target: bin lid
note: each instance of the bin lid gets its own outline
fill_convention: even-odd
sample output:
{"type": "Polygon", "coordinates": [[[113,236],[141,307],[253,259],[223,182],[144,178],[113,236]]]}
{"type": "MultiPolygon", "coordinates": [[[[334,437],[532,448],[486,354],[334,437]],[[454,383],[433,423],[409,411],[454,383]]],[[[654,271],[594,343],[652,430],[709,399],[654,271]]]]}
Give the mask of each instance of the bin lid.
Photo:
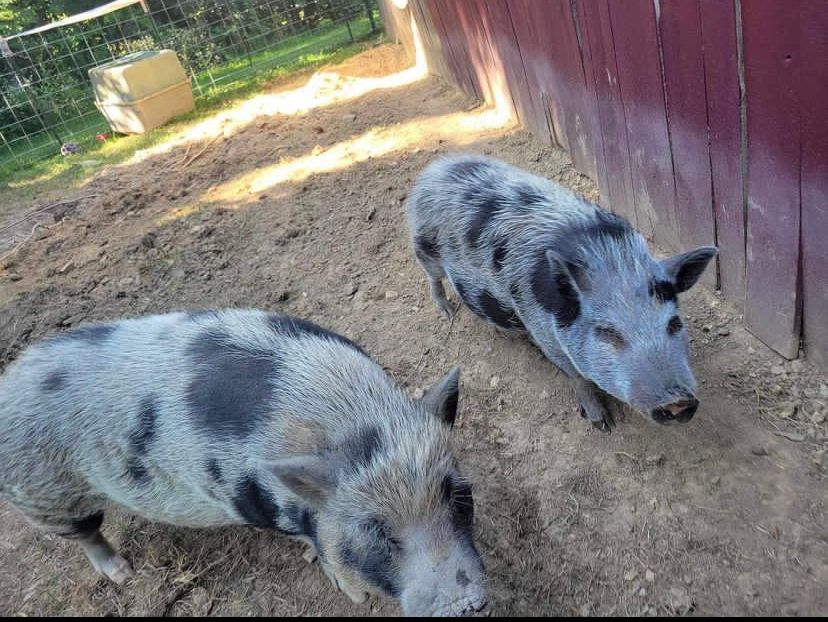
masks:
{"type": "Polygon", "coordinates": [[[90,69],[88,73],[98,102],[105,103],[132,103],[188,80],[186,74],[173,50],[147,50],[133,53],[90,69]]]}

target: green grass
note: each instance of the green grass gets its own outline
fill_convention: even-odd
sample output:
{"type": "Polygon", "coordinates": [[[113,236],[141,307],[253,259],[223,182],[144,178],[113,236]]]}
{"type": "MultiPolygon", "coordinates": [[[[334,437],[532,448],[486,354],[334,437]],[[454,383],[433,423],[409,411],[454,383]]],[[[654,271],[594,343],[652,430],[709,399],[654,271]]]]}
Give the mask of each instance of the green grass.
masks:
{"type": "MultiPolygon", "coordinates": [[[[212,112],[228,102],[228,98],[239,98],[259,90],[266,82],[299,70],[333,62],[338,62],[364,49],[360,43],[372,35],[368,17],[362,16],[350,22],[354,43],[345,24],[325,24],[312,33],[306,33],[289,38],[281,44],[229,62],[195,76],[197,100],[196,111],[175,119],[179,121],[195,120],[212,112]]],[[[77,166],[77,161],[100,160],[107,165],[125,160],[136,151],[157,144],[169,136],[170,129],[160,128],[144,135],[116,137],[102,143],[96,141],[94,137],[99,132],[111,132],[102,116],[96,111],[92,114],[56,127],[62,141],[78,143],[81,153],[66,159],[59,154],[59,144],[45,132],[31,137],[31,144],[22,145],[17,159],[8,153],[0,156],[0,187],[35,187],[59,177],[64,180],[81,179],[89,175],[93,169],[77,166]]],[[[379,16],[375,12],[375,21],[379,24],[379,16]]]]}
{"type": "Polygon", "coordinates": [[[333,50],[303,54],[268,71],[249,75],[244,79],[236,81],[199,99],[195,110],[179,117],[169,124],[141,135],[119,136],[102,143],[91,139],[77,141],[81,146],[81,154],[66,158],[59,155],[34,162],[23,169],[0,171],[0,203],[12,204],[30,200],[44,192],[60,189],[71,189],[78,186],[102,166],[118,164],[128,159],[137,151],[162,143],[182,128],[180,124],[198,121],[223,108],[260,91],[270,81],[303,70],[308,70],[322,65],[339,63],[371,46],[374,42],[358,42],[333,50]],[[79,162],[100,161],[96,166],[84,167],[79,162]]]}

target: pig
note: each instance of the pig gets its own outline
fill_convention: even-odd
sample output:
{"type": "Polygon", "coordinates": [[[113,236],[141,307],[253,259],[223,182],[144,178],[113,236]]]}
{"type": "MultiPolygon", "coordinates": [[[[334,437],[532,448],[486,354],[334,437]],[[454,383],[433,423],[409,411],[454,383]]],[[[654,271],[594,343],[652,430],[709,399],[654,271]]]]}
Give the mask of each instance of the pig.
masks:
{"type": "Polygon", "coordinates": [[[372,594],[394,597],[408,615],[460,615],[481,609],[486,603],[482,563],[473,539],[474,504],[470,484],[460,474],[449,443],[459,398],[459,368],[453,369],[418,400],[413,400],[354,342],[302,319],[254,310],[223,310],[175,313],[83,326],[32,346],[0,376],[0,494],[40,529],[79,542],[94,568],[119,584],[134,574],[100,532],[105,509],[113,506],[147,519],[191,528],[242,525],[277,530],[307,543],[310,562],[317,557],[335,586],[357,603],[372,594]]]}
{"type": "Polygon", "coordinates": [[[405,204],[415,258],[427,275],[432,297],[441,313],[450,317],[455,310],[446,297],[442,279],[447,279],[461,301],[474,313],[500,329],[525,333],[547,358],[573,380],[580,411],[596,428],[609,432],[615,425],[614,411],[624,402],[659,424],[687,423],[697,411],[696,385],[688,361],[688,334],[678,310],[678,295],[692,287],[717,253],[716,247],[701,247],[660,261],[652,256],[643,237],[624,219],[557,184],[497,160],[473,154],[457,154],[433,161],[417,178],[405,204]]]}

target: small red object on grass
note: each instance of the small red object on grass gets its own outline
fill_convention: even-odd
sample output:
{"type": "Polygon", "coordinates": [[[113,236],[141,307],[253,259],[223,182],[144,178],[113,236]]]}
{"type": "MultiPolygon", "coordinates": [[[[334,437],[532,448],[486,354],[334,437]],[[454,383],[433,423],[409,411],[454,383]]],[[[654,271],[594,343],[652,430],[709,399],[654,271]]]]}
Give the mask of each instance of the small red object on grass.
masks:
{"type": "Polygon", "coordinates": [[[106,141],[109,137],[110,136],[106,133],[98,133],[95,137],[96,140],[101,141],[106,141]]]}

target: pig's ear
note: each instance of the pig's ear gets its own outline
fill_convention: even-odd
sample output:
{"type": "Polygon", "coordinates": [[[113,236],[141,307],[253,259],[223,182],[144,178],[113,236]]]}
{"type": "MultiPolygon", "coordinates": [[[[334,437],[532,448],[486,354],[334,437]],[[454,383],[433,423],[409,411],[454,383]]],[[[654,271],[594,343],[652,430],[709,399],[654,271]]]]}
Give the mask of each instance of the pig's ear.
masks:
{"type": "Polygon", "coordinates": [[[717,247],[700,247],[691,251],[665,259],[660,262],[666,271],[669,279],[673,284],[677,293],[685,292],[696,283],[712,259],[717,255],[718,251],[717,247]]]}
{"type": "Polygon", "coordinates": [[[283,485],[313,508],[319,508],[332,493],[336,485],[335,474],[331,462],[319,456],[309,455],[289,458],[267,463],[267,466],[283,485]]]}
{"type": "Polygon", "coordinates": [[[581,313],[580,290],[588,284],[584,282],[585,276],[575,266],[569,263],[555,251],[550,250],[546,251],[546,263],[542,261],[532,278],[532,289],[538,302],[542,308],[553,315],[558,325],[562,327],[567,327],[574,323],[581,313]]]}
{"type": "Polygon", "coordinates": [[[421,403],[431,412],[432,412],[447,424],[453,427],[457,412],[459,396],[459,389],[460,367],[454,367],[450,372],[428,390],[421,399],[421,403]]]}

